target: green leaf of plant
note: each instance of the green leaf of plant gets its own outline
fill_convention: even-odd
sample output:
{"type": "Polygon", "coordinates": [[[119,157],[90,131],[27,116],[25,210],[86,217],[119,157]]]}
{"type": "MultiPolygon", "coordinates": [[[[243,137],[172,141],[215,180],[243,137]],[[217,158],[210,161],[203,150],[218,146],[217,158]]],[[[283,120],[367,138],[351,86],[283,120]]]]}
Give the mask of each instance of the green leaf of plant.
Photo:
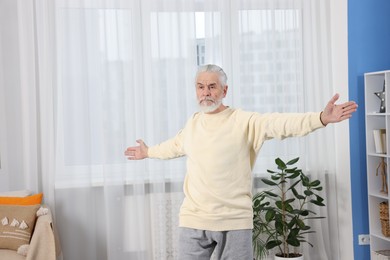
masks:
{"type": "Polygon", "coordinates": [[[315,231],[304,231],[306,232],[301,232],[299,236],[296,236],[302,239],[304,237],[302,235],[308,234],[315,233],[315,231]]]}
{"type": "Polygon", "coordinates": [[[307,243],[312,247],[313,247],[313,244],[312,244],[306,240],[305,239],[301,239],[299,240],[302,244],[302,242],[307,243]]]}
{"type": "MultiPolygon", "coordinates": [[[[293,167],[295,168],[288,168],[284,171],[287,173],[292,173],[296,172],[297,168],[298,167],[293,167]]],[[[297,172],[299,172],[298,170],[297,172]]]]}
{"type": "Polygon", "coordinates": [[[276,157],[275,162],[278,166],[278,169],[283,170],[287,168],[286,164],[279,158],[277,158],[276,157]]]}
{"type": "Polygon", "coordinates": [[[263,192],[272,197],[278,197],[278,195],[272,192],[269,191],[265,191],[263,192]]]}
{"type": "Polygon", "coordinates": [[[302,210],[296,209],[294,210],[290,213],[297,215],[304,216],[304,217],[309,215],[309,212],[306,210],[302,210]]]}
{"type": "Polygon", "coordinates": [[[291,222],[287,224],[287,225],[289,229],[293,228],[296,223],[296,218],[295,217],[290,221],[291,222]]]}
{"type": "Polygon", "coordinates": [[[279,209],[283,209],[282,205],[282,201],[276,201],[275,204],[279,209]]]}
{"type": "Polygon", "coordinates": [[[300,214],[302,216],[308,216],[309,215],[309,211],[307,210],[302,210],[300,214]]]}
{"type": "Polygon", "coordinates": [[[267,172],[273,174],[273,173],[277,173],[277,172],[267,169],[267,172]]]}
{"type": "Polygon", "coordinates": [[[286,211],[291,213],[293,211],[293,207],[289,204],[285,204],[285,209],[286,211]]]}
{"type": "Polygon", "coordinates": [[[266,221],[269,222],[270,222],[274,219],[275,215],[275,211],[273,210],[268,210],[265,216],[266,221]]]}
{"type": "Polygon", "coordinates": [[[296,209],[293,210],[289,213],[296,215],[300,215],[300,214],[302,210],[296,209]]]}
{"type": "Polygon", "coordinates": [[[258,199],[262,200],[263,198],[264,200],[264,193],[263,192],[259,192],[257,193],[253,196],[253,200],[258,199]]]}
{"type": "Polygon", "coordinates": [[[323,190],[323,187],[317,187],[313,188],[314,190],[321,191],[323,190]]]}
{"type": "Polygon", "coordinates": [[[306,226],[306,225],[300,229],[303,229],[301,230],[307,231],[305,230],[310,230],[311,227],[310,226],[306,226]]]}
{"type": "Polygon", "coordinates": [[[291,185],[289,189],[287,190],[293,189],[291,188],[295,188],[296,185],[302,181],[300,180],[297,181],[291,185]]]}
{"type": "Polygon", "coordinates": [[[269,250],[282,244],[282,241],[278,240],[272,240],[270,241],[266,244],[266,248],[269,250]]]}
{"type": "Polygon", "coordinates": [[[296,157],[298,158],[293,159],[288,162],[287,161],[287,165],[292,165],[296,163],[297,161],[298,163],[299,157],[296,157]]]}
{"type": "Polygon", "coordinates": [[[322,217],[318,216],[319,217],[308,217],[304,219],[323,219],[326,217],[322,217]]]}
{"type": "Polygon", "coordinates": [[[300,172],[294,172],[294,173],[286,177],[286,178],[293,179],[297,178],[300,174],[300,172]]]}
{"type": "Polygon", "coordinates": [[[291,189],[293,193],[296,198],[301,200],[305,199],[305,197],[299,194],[295,188],[293,188],[291,189]]]}
{"type": "Polygon", "coordinates": [[[300,230],[297,228],[293,228],[295,229],[291,229],[289,235],[288,233],[288,238],[293,238],[297,237],[297,234],[298,236],[300,230]]]}
{"type": "Polygon", "coordinates": [[[323,198],[318,195],[316,195],[316,199],[318,202],[322,202],[325,200],[323,198]]]}
{"type": "Polygon", "coordinates": [[[309,178],[302,173],[301,174],[302,185],[306,187],[310,185],[310,181],[309,178]]]}
{"type": "Polygon", "coordinates": [[[298,219],[296,220],[297,224],[301,229],[305,227],[305,223],[300,219],[298,219]]]}
{"type": "Polygon", "coordinates": [[[279,235],[283,235],[284,231],[283,233],[283,226],[284,226],[282,222],[280,221],[275,221],[275,229],[279,235]]]}
{"type": "Polygon", "coordinates": [[[264,208],[269,205],[270,205],[270,202],[266,202],[262,204],[261,203],[261,207],[265,207],[264,208]]]}
{"type": "Polygon", "coordinates": [[[325,206],[325,204],[323,204],[323,203],[316,200],[310,200],[310,202],[318,206],[325,206]]]}
{"type": "MultiPolygon", "coordinates": [[[[270,206],[271,207],[266,207],[265,203],[264,205],[263,203],[264,207],[261,209],[265,211],[268,210],[274,209],[274,207],[270,206]]],[[[268,204],[267,203],[267,205],[268,205],[268,204]]]]}
{"type": "Polygon", "coordinates": [[[320,185],[321,182],[318,180],[316,180],[312,182],[311,181],[310,186],[315,187],[319,185],[320,185]]]}
{"type": "Polygon", "coordinates": [[[278,184],[274,182],[267,179],[263,179],[265,178],[261,179],[265,184],[272,186],[277,186],[278,184]]]}
{"type": "Polygon", "coordinates": [[[293,237],[289,238],[285,241],[290,245],[295,247],[299,247],[300,246],[300,242],[297,238],[293,237]]]}
{"type": "Polygon", "coordinates": [[[294,199],[296,198],[293,198],[285,200],[285,204],[288,204],[296,200],[294,199]]]}
{"type": "Polygon", "coordinates": [[[306,196],[310,196],[314,194],[311,190],[305,190],[304,193],[306,196]]]}

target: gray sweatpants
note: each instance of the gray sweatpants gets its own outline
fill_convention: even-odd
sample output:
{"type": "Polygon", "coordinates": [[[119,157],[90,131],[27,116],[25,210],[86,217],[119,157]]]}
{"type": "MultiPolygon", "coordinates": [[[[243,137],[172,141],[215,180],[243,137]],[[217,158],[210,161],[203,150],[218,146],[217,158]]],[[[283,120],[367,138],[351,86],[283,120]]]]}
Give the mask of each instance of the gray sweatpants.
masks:
{"type": "Polygon", "coordinates": [[[252,229],[225,231],[214,231],[200,230],[180,227],[179,240],[179,260],[209,260],[214,251],[217,260],[253,260],[252,237],[252,229]]]}

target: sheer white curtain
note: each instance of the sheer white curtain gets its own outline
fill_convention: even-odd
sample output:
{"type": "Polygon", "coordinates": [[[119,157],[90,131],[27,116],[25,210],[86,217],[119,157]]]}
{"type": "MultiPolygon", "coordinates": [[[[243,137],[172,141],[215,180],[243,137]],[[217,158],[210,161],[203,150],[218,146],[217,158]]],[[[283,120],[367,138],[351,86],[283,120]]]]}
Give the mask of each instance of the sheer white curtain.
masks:
{"type": "Polygon", "coordinates": [[[50,13],[41,11],[41,17],[36,17],[35,8],[39,5],[39,1],[21,1],[1,0],[0,5],[0,190],[9,190],[28,189],[34,192],[44,192],[44,202],[54,206],[54,171],[55,155],[53,149],[54,145],[53,100],[53,93],[55,85],[54,79],[55,71],[52,65],[55,63],[54,51],[53,47],[55,43],[48,32],[50,13]]]}
{"type": "MultiPolygon", "coordinates": [[[[0,70],[1,89],[5,99],[14,96],[15,103],[2,105],[6,115],[13,110],[20,110],[20,133],[0,133],[1,135],[23,136],[23,142],[16,141],[24,155],[23,168],[33,166],[31,171],[25,170],[23,175],[26,185],[45,192],[45,196],[54,209],[65,259],[79,260],[128,259],[177,259],[177,237],[178,211],[183,197],[181,186],[185,171],[185,158],[167,161],[147,160],[129,163],[123,155],[124,149],[142,137],[150,146],[175,135],[195,110],[194,75],[198,64],[213,63],[221,65],[228,74],[229,91],[225,103],[230,106],[260,112],[291,112],[320,111],[333,93],[329,36],[329,8],[326,0],[229,1],[221,0],[142,0],[137,1],[123,0],[60,0],[3,1],[17,14],[18,26],[15,26],[14,45],[8,40],[2,40],[10,46],[2,47],[0,70]],[[14,79],[19,87],[17,91],[4,84],[9,82],[6,62],[13,58],[5,51],[8,47],[18,54],[20,65],[13,66],[18,72],[14,79]]],[[[267,142],[261,152],[253,174],[256,178],[271,167],[276,156],[287,159],[299,156],[304,170],[312,176],[322,178],[324,182],[327,206],[321,213],[326,219],[314,225],[319,235],[311,238],[316,248],[305,249],[310,259],[338,259],[338,247],[336,210],[334,140],[333,131],[326,128],[307,137],[267,142]]],[[[14,124],[14,119],[0,114],[0,119],[7,129],[19,129],[14,124]]],[[[16,187],[16,177],[9,176],[10,180],[2,189],[16,187]]],[[[6,153],[15,160],[1,165],[16,165],[16,153],[6,153]]]]}

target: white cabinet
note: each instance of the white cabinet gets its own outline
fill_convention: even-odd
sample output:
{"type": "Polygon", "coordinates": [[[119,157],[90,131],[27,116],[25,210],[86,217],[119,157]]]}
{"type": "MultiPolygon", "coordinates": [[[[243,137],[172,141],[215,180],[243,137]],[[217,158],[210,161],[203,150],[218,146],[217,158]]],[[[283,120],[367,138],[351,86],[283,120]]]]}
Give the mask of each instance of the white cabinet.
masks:
{"type": "Polygon", "coordinates": [[[385,236],[382,231],[380,216],[379,203],[384,202],[389,203],[390,198],[389,193],[386,189],[389,185],[389,169],[384,167],[390,164],[389,148],[390,132],[390,92],[385,89],[390,87],[390,70],[364,74],[365,94],[366,145],[367,157],[367,175],[369,218],[370,240],[371,251],[386,250],[390,250],[390,236],[385,236]],[[382,135],[378,134],[375,142],[374,133],[385,133],[382,135]],[[385,107],[386,111],[381,111],[381,102],[385,107]],[[382,141],[383,147],[380,147],[382,141]],[[383,152],[378,148],[382,148],[383,152]],[[381,96],[383,93],[383,99],[381,96]]]}

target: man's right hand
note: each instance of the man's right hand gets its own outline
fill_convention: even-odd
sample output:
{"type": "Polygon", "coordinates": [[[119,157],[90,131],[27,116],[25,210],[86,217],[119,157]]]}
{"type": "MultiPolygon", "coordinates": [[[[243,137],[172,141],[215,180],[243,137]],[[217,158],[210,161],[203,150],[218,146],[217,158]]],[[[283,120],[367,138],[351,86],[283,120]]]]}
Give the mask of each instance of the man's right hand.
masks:
{"type": "Polygon", "coordinates": [[[124,153],[124,154],[128,159],[129,160],[141,160],[148,157],[148,146],[142,141],[144,140],[138,139],[140,140],[136,140],[136,141],[139,145],[140,146],[128,147],[124,153]]]}

